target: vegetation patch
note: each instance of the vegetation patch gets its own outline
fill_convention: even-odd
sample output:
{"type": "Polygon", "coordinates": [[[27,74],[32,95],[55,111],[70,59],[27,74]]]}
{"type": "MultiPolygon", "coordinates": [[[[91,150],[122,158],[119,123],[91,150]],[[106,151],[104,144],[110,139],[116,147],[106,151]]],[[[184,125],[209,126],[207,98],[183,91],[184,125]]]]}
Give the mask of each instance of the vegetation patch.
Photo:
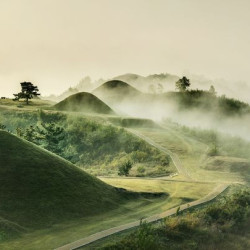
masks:
{"type": "Polygon", "coordinates": [[[58,113],[50,111],[26,112],[16,112],[4,111],[0,116],[1,122],[9,131],[46,149],[66,159],[84,169],[88,172],[95,175],[117,175],[120,167],[127,161],[132,162],[133,167],[128,175],[153,176],[170,175],[174,170],[169,164],[171,158],[152,147],[142,140],[130,134],[122,128],[117,128],[107,123],[105,125],[85,117],[58,113]],[[145,171],[141,171],[142,167],[145,171]]]}

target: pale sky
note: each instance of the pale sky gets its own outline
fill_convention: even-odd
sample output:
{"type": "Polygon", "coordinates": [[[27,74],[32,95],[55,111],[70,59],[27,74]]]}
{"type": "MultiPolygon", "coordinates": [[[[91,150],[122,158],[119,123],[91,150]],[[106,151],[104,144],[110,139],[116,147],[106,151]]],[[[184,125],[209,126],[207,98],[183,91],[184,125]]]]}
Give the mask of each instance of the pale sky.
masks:
{"type": "Polygon", "coordinates": [[[71,86],[77,84],[80,79],[88,75],[95,79],[100,77],[107,78],[126,73],[136,73],[144,75],[166,72],[180,75],[187,71],[197,74],[202,74],[212,78],[221,78],[246,81],[249,86],[250,52],[250,0],[244,0],[83,0],[0,0],[0,96],[6,96],[19,91],[19,83],[23,81],[30,81],[39,86],[41,94],[59,93],[71,86]]]}

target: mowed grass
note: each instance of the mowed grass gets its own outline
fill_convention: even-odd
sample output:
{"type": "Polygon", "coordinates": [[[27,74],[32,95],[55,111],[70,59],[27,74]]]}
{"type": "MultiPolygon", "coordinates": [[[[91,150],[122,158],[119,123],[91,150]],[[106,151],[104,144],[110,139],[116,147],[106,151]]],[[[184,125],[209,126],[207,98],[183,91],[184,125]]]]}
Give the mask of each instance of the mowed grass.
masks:
{"type": "Polygon", "coordinates": [[[159,209],[165,210],[171,207],[175,206],[175,204],[180,204],[180,202],[191,200],[196,200],[203,197],[207,194],[212,191],[216,184],[212,183],[204,183],[166,180],[149,178],[131,178],[119,177],[115,178],[111,177],[102,177],[100,179],[110,185],[117,187],[126,189],[131,191],[142,192],[148,192],[152,193],[157,192],[165,192],[170,195],[166,198],[166,204],[159,209]]]}
{"type": "Polygon", "coordinates": [[[10,108],[15,109],[21,109],[27,110],[41,108],[50,108],[54,103],[51,101],[39,99],[33,99],[29,100],[29,104],[27,105],[25,100],[21,99],[20,101],[13,101],[13,99],[12,99],[6,98],[8,99],[0,99],[0,107],[10,108]]]}
{"type": "Polygon", "coordinates": [[[129,199],[118,208],[95,216],[90,216],[65,223],[55,225],[48,229],[38,230],[32,233],[24,234],[21,238],[0,244],[0,248],[5,249],[53,249],[100,231],[144,218],[164,211],[168,209],[193,200],[201,198],[213,190],[215,185],[211,183],[204,184],[202,183],[196,183],[180,182],[137,178],[133,179],[125,178],[102,178],[100,179],[108,184],[138,192],[164,192],[169,195],[156,198],[143,198],[141,197],[135,200],[129,199]]]}
{"type": "Polygon", "coordinates": [[[4,242],[0,245],[0,249],[19,249],[32,250],[39,249],[44,250],[53,249],[87,236],[103,230],[107,229],[140,219],[146,215],[154,214],[155,208],[160,206],[165,203],[165,198],[157,198],[151,199],[139,198],[135,200],[128,200],[118,208],[114,210],[103,212],[102,214],[98,214],[94,216],[89,216],[54,225],[51,227],[46,229],[33,231],[33,232],[24,234],[19,238],[4,242]]]}
{"type": "MultiPolygon", "coordinates": [[[[135,130],[139,133],[147,137],[163,147],[170,150],[178,156],[180,160],[182,165],[188,172],[193,179],[199,181],[223,182],[227,183],[236,182],[245,183],[245,177],[242,171],[222,171],[219,169],[213,168],[207,169],[204,165],[208,159],[207,153],[209,148],[209,145],[200,142],[188,136],[181,133],[173,128],[173,126],[169,127],[165,124],[164,128],[159,129],[157,128],[136,128],[135,130]]],[[[181,178],[177,176],[176,179],[181,178]]]]}

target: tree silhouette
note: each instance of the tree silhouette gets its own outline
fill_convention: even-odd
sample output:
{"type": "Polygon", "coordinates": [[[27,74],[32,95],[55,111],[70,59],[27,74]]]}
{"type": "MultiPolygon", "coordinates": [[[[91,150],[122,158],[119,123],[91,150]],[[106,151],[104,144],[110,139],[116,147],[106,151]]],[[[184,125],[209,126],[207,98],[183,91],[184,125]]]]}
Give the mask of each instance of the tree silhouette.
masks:
{"type": "Polygon", "coordinates": [[[29,99],[31,99],[35,97],[33,96],[37,96],[41,95],[37,92],[39,91],[37,86],[35,86],[30,82],[24,82],[20,83],[22,90],[18,94],[14,94],[15,98],[14,100],[25,99],[26,99],[26,104],[28,104],[29,99]]]}
{"type": "Polygon", "coordinates": [[[190,80],[186,77],[184,76],[176,82],[176,89],[177,89],[181,92],[185,92],[190,85],[191,85],[190,82],[190,80]]]}
{"type": "Polygon", "coordinates": [[[215,96],[216,96],[217,92],[216,94],[215,87],[212,85],[211,85],[209,90],[209,94],[210,93],[215,96]]]}

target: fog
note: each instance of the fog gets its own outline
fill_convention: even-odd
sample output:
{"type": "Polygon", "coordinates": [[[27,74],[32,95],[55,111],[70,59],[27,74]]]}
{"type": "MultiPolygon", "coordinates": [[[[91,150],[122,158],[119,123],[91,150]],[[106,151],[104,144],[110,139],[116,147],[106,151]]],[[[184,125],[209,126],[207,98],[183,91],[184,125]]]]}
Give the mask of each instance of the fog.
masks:
{"type": "MultiPolygon", "coordinates": [[[[11,97],[13,93],[20,91],[20,81],[30,81],[39,87],[42,96],[52,95],[61,96],[55,100],[61,100],[70,95],[80,91],[86,91],[90,92],[105,81],[113,78],[123,80],[145,93],[149,93],[150,84],[161,84],[164,92],[175,90],[175,80],[184,75],[191,79],[192,88],[208,90],[210,85],[214,85],[218,95],[225,95],[250,103],[250,94],[249,69],[250,61],[250,34],[249,29],[250,17],[249,13],[250,4],[249,0],[205,1],[192,0],[188,1],[174,0],[132,0],[125,1],[117,0],[55,0],[51,1],[47,0],[1,0],[0,5],[0,95],[11,97]],[[139,75],[127,74],[129,71],[139,75]],[[92,79],[85,77],[90,75],[92,79]]],[[[249,118],[245,116],[241,119],[222,118],[214,117],[214,115],[196,110],[180,112],[174,103],[144,96],[114,103],[107,100],[107,104],[123,114],[154,119],[158,121],[166,117],[187,125],[218,129],[245,137],[249,134],[249,118]]]]}
{"type": "Polygon", "coordinates": [[[102,78],[107,79],[129,72],[133,72],[145,76],[156,73],[169,73],[180,76],[189,72],[193,74],[204,75],[211,79],[226,79],[230,84],[226,87],[237,86],[232,90],[239,89],[239,94],[243,94],[244,85],[238,85],[239,82],[245,82],[247,90],[249,90],[250,36],[249,28],[250,18],[249,14],[250,2],[246,0],[199,1],[195,0],[184,1],[180,0],[129,0],[125,1],[119,0],[55,0],[51,1],[47,0],[0,0],[0,88],[1,96],[10,96],[19,90],[19,83],[23,81],[30,81],[39,86],[43,95],[54,94],[58,95],[68,88],[77,84],[81,78],[89,75],[96,79],[102,78]]]}
{"type": "Polygon", "coordinates": [[[182,125],[202,129],[210,129],[229,134],[232,136],[238,136],[244,139],[250,140],[250,107],[245,104],[241,104],[245,107],[234,110],[234,105],[239,105],[237,101],[229,99],[226,97],[214,96],[210,95],[208,91],[202,92],[206,96],[197,98],[194,96],[190,96],[188,92],[186,93],[170,92],[159,94],[152,94],[140,92],[134,92],[128,85],[128,89],[122,90],[121,88],[111,89],[98,88],[98,91],[93,91],[94,94],[110,106],[119,115],[151,119],[159,123],[160,123],[164,120],[169,119],[182,125]]]}

